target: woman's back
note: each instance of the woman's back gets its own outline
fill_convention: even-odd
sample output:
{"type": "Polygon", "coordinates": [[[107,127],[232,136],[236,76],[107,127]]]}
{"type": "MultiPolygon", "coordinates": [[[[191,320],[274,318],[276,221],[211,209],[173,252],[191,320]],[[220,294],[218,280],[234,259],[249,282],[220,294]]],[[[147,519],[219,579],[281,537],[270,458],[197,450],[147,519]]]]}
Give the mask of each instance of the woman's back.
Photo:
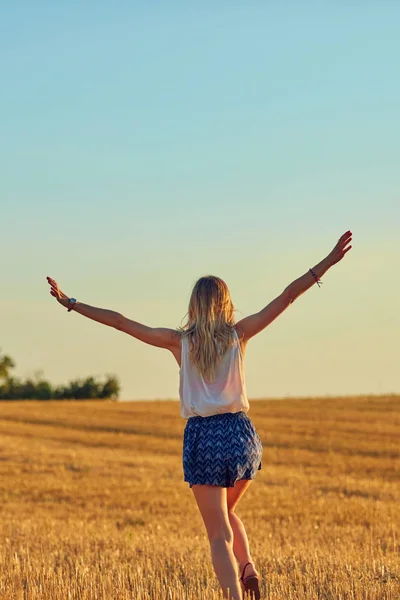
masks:
{"type": "Polygon", "coordinates": [[[216,370],[216,375],[213,381],[207,381],[191,361],[189,351],[189,336],[182,334],[181,345],[181,361],[179,390],[181,409],[181,416],[186,419],[193,416],[200,416],[205,417],[228,412],[235,413],[241,411],[246,412],[250,409],[246,391],[244,365],[243,357],[237,332],[234,328],[234,338],[232,346],[225,352],[216,370]]]}

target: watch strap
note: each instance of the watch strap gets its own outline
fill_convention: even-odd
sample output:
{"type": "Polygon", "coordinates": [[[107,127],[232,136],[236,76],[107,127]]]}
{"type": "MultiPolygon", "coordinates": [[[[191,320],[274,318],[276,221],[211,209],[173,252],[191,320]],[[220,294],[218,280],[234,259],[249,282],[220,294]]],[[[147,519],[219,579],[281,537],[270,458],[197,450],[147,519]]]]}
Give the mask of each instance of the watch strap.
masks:
{"type": "Polygon", "coordinates": [[[77,302],[75,298],[69,298],[68,303],[68,307],[67,311],[70,312],[71,312],[74,307],[76,303],[77,302]]]}

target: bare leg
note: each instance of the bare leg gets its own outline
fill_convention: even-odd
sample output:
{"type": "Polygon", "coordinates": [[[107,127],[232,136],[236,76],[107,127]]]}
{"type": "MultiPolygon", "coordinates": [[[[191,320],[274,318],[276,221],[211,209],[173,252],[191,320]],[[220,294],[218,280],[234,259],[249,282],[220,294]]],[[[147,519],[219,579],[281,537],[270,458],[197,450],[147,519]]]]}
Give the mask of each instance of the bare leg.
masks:
{"type": "Polygon", "coordinates": [[[242,593],[238,578],[235,557],[233,551],[232,542],[221,537],[210,540],[211,553],[214,569],[224,594],[224,598],[228,598],[231,600],[242,600],[242,593]]]}
{"type": "Polygon", "coordinates": [[[226,489],[218,486],[206,485],[193,485],[192,488],[195,498],[206,528],[210,544],[212,561],[216,575],[223,591],[224,597],[230,600],[242,600],[242,592],[237,572],[237,568],[233,548],[233,533],[228,516],[226,489]]]}
{"type": "Polygon", "coordinates": [[[234,537],[233,546],[233,550],[236,558],[239,564],[240,576],[246,563],[250,562],[252,564],[247,566],[245,576],[252,574],[256,574],[259,575],[254,567],[254,563],[250,553],[248,538],[242,520],[233,512],[228,512],[229,519],[232,529],[234,537]]]}
{"type": "Polygon", "coordinates": [[[250,552],[247,534],[244,526],[240,518],[236,515],[235,510],[239,502],[248,489],[252,482],[252,480],[240,480],[235,483],[234,488],[227,488],[227,504],[229,521],[234,535],[233,550],[239,564],[240,574],[241,576],[244,567],[248,562],[252,563],[246,567],[245,576],[253,574],[259,575],[255,568],[250,552]]]}

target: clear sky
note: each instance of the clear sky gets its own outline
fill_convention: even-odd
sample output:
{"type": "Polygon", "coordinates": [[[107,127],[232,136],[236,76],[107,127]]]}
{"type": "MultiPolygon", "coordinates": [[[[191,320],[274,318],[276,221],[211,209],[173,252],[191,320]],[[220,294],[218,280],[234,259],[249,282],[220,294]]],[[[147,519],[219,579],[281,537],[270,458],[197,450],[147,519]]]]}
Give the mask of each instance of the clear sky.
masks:
{"type": "Polygon", "coordinates": [[[57,280],[65,293],[92,305],[117,310],[137,321],[154,326],[175,327],[184,323],[190,292],[198,276],[216,274],[228,283],[239,319],[261,309],[295,279],[325,257],[345,230],[353,230],[353,249],[324,276],[321,288],[313,286],[268,328],[249,342],[246,355],[247,392],[250,398],[267,397],[399,392],[400,210],[400,79],[397,72],[400,58],[400,4],[392,1],[374,2],[194,2],[28,1],[16,0],[2,4],[0,23],[0,155],[1,249],[0,348],[17,361],[17,376],[26,377],[40,368],[51,382],[60,384],[77,377],[115,373],[123,384],[121,399],[178,398],[178,366],[172,354],[67,311],[49,295],[46,274],[57,280]]]}

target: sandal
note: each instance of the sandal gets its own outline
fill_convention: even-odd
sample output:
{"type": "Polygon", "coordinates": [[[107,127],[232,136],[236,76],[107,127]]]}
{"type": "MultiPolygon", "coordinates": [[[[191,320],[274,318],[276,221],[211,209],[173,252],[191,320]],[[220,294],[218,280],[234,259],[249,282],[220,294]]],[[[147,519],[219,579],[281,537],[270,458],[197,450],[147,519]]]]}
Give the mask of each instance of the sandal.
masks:
{"type": "Polygon", "coordinates": [[[260,600],[261,596],[259,586],[259,579],[258,575],[250,575],[244,579],[244,573],[247,566],[252,563],[248,562],[243,569],[242,575],[241,575],[240,579],[243,585],[243,592],[245,597],[248,593],[250,600],[260,600]]]}

